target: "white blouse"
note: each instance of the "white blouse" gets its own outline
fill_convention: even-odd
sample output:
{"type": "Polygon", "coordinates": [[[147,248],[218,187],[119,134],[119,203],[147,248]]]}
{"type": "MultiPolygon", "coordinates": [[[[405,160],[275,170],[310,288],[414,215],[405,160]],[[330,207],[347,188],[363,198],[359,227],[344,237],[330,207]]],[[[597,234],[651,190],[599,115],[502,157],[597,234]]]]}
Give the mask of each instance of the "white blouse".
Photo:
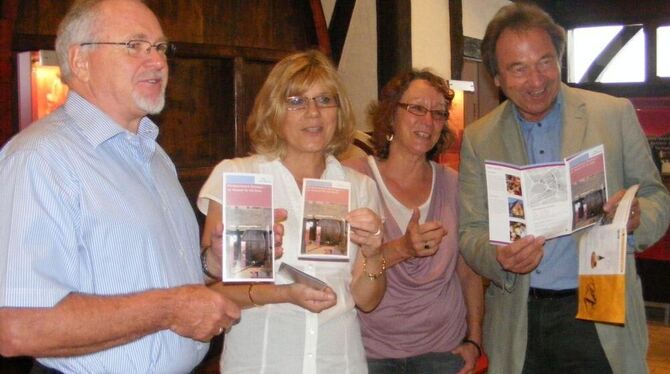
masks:
{"type": "MultiPolygon", "coordinates": [[[[197,204],[200,211],[206,215],[210,199],[222,203],[222,173],[227,172],[260,173],[273,176],[273,197],[274,207],[287,209],[288,217],[284,223],[283,256],[274,263],[276,271],[281,262],[286,262],[328,283],[337,296],[337,304],[321,313],[314,313],[290,303],[274,304],[243,310],[241,321],[226,335],[221,364],[221,373],[367,373],[367,366],[354,301],[350,291],[351,273],[358,247],[351,242],[349,262],[310,261],[298,259],[302,218],[302,194],[292,174],[278,159],[270,159],[257,155],[249,157],[225,160],[217,165],[200,192],[197,204]]],[[[379,199],[376,186],[372,179],[351,169],[344,167],[333,156],[326,158],[326,168],[321,179],[347,181],[351,183],[351,209],[367,207],[379,213],[379,199]]],[[[288,283],[278,277],[276,284],[288,283]]]]}

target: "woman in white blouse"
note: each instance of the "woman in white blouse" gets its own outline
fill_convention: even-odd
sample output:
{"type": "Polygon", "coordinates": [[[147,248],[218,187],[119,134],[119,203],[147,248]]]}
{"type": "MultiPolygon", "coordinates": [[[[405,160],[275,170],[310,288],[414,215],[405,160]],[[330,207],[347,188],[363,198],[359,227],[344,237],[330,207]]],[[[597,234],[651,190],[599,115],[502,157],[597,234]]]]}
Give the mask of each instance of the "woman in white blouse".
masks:
{"type": "MultiPolygon", "coordinates": [[[[284,222],[283,255],[274,263],[275,269],[284,261],[326,282],[330,287],[321,291],[297,283],[238,285],[215,283],[212,287],[238,303],[243,310],[241,321],[226,334],[220,370],[225,373],[366,373],[367,369],[356,309],[369,312],[380,302],[385,290],[385,261],[381,253],[381,220],[377,214],[379,201],[376,186],[370,178],[341,165],[334,156],[345,149],[353,139],[354,123],[350,103],[344,92],[336,70],[328,58],[318,51],[307,51],[286,57],[273,68],[257,97],[246,127],[256,152],[252,156],[222,161],[215,168],[200,192],[197,207],[207,215],[204,238],[209,238],[211,233],[220,233],[222,210],[222,172],[259,173],[273,175],[273,200],[275,208],[285,209],[288,214],[284,222]],[[350,226],[351,249],[347,261],[308,261],[299,259],[302,201],[301,189],[305,178],[347,181],[351,184],[351,209],[346,218],[350,226]]],[[[207,248],[210,243],[205,239],[202,247],[207,248]]],[[[207,266],[221,266],[210,262],[207,266]]]]}

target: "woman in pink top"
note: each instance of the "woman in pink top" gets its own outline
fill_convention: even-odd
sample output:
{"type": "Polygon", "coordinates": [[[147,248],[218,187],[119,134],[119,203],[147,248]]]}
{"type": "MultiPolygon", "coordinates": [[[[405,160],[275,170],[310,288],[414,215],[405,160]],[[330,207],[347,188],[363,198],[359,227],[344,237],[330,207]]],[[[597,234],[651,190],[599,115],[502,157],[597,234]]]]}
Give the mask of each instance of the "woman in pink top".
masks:
{"type": "Polygon", "coordinates": [[[473,369],[480,353],[483,292],[481,280],[464,261],[458,250],[458,230],[457,173],[430,160],[453,141],[453,135],[446,126],[453,93],[442,78],[424,70],[401,74],[389,82],[382,91],[379,102],[370,109],[374,130],[375,157],[350,161],[346,164],[374,178],[378,184],[385,218],[383,252],[387,262],[387,290],[379,306],[371,313],[359,313],[365,349],[370,373],[465,373],[473,369]]]}

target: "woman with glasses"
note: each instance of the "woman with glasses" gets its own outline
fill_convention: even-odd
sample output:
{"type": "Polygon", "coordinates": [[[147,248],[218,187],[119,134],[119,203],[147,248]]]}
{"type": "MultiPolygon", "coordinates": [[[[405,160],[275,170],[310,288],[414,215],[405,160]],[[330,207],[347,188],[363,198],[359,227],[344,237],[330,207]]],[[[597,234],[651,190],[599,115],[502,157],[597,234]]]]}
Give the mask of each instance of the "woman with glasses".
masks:
{"type": "Polygon", "coordinates": [[[382,90],[379,101],[370,107],[370,117],[374,127],[373,136],[376,156],[344,162],[375,179],[379,188],[385,220],[383,253],[387,268],[387,291],[382,301],[373,312],[359,314],[370,373],[464,373],[473,369],[480,354],[482,306],[482,286],[480,278],[470,269],[459,254],[457,211],[457,172],[431,161],[455,139],[447,125],[450,104],[454,95],[442,78],[424,70],[404,73],[395,77],[382,90]]]}
{"type": "MultiPolygon", "coordinates": [[[[366,362],[355,307],[365,311],[372,310],[381,299],[385,290],[385,261],[381,253],[381,220],[377,214],[379,201],[376,186],[370,178],[341,165],[334,156],[346,148],[353,137],[354,125],[351,107],[335,69],[329,60],[319,51],[307,51],[286,57],[273,68],[256,98],[247,127],[256,154],[249,157],[226,160],[217,165],[200,192],[197,207],[207,215],[204,238],[221,231],[222,172],[260,173],[272,175],[274,207],[286,209],[288,216],[284,222],[283,255],[274,265],[276,270],[281,262],[286,262],[326,282],[329,287],[324,290],[317,290],[298,283],[282,284],[281,278],[274,284],[230,285],[219,282],[211,286],[237,302],[243,310],[240,322],[227,333],[221,364],[222,373],[366,373],[366,362]],[[349,182],[351,186],[351,210],[346,217],[350,230],[351,245],[348,258],[343,261],[310,261],[298,259],[302,225],[302,187],[305,177],[349,182]]],[[[211,243],[203,242],[205,249],[211,243]]]]}

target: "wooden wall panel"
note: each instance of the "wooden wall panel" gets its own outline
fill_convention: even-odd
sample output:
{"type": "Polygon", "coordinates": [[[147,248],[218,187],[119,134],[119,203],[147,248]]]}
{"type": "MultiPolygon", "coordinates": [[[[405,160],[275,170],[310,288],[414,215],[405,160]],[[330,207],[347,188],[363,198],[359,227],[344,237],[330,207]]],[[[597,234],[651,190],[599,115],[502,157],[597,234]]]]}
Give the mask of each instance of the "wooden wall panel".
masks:
{"type": "Polygon", "coordinates": [[[167,90],[166,110],[155,118],[161,129],[160,143],[171,155],[174,161],[185,167],[195,167],[208,166],[212,159],[218,159],[234,156],[234,141],[227,135],[234,131],[234,102],[232,80],[233,71],[231,60],[225,59],[186,59],[176,58],[170,62],[170,79],[167,90]],[[181,81],[189,84],[173,84],[181,81]]]}
{"type": "Polygon", "coordinates": [[[22,34],[20,33],[39,35],[55,35],[61,19],[68,9],[73,0],[63,0],[59,1],[49,0],[19,0],[18,13],[15,26],[15,33],[22,34]]]}
{"type": "Polygon", "coordinates": [[[240,157],[248,155],[252,151],[252,147],[248,138],[246,130],[246,121],[252,109],[255,98],[255,94],[259,91],[263,83],[274,63],[265,61],[249,60],[242,58],[236,58],[235,63],[235,92],[237,108],[236,109],[236,125],[237,131],[235,135],[236,141],[236,156],[240,157]]]}

